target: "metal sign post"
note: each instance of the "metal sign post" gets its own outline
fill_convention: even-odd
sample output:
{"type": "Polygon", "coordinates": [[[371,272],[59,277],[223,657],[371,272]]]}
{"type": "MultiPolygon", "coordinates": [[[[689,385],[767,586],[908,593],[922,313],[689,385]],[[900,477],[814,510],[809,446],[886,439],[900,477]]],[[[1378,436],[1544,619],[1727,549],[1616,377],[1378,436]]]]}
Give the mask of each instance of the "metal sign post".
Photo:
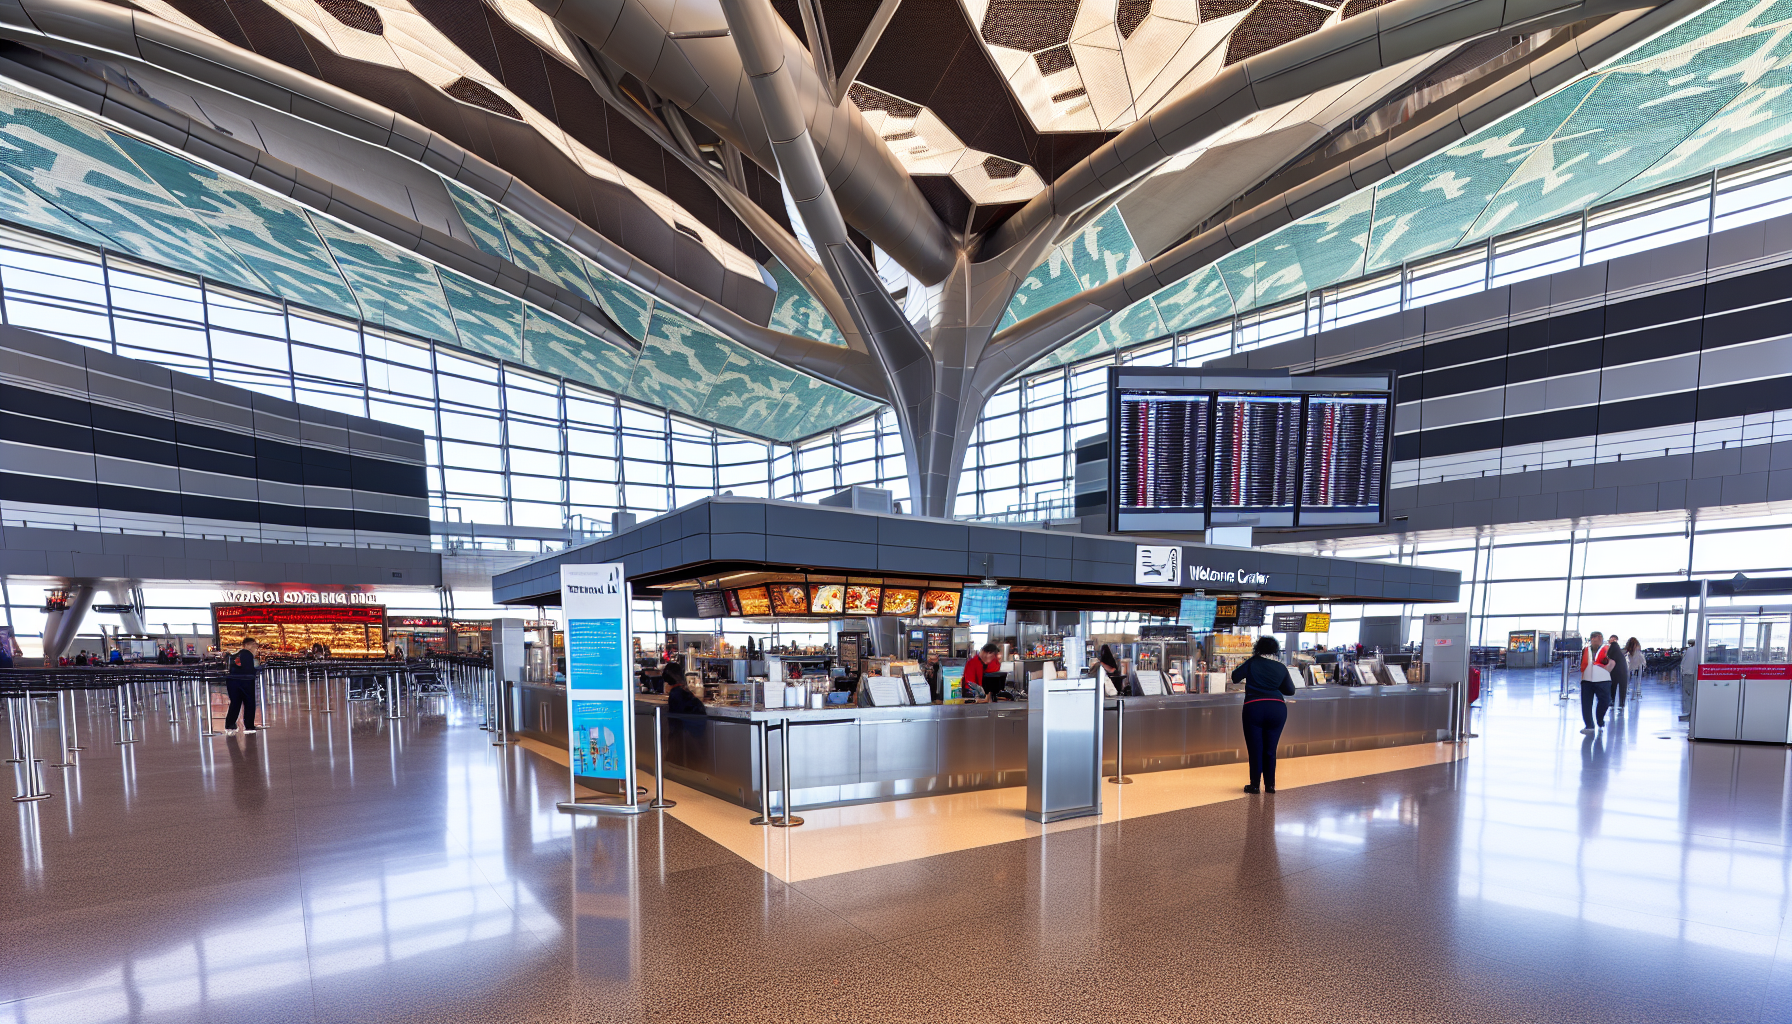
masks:
{"type": "Polygon", "coordinates": [[[564,812],[585,813],[639,814],[648,807],[637,799],[633,710],[633,674],[630,656],[629,593],[622,564],[561,565],[561,594],[566,633],[570,800],[557,805],[564,812]],[[576,797],[579,776],[618,781],[620,802],[581,801],[576,797]]]}

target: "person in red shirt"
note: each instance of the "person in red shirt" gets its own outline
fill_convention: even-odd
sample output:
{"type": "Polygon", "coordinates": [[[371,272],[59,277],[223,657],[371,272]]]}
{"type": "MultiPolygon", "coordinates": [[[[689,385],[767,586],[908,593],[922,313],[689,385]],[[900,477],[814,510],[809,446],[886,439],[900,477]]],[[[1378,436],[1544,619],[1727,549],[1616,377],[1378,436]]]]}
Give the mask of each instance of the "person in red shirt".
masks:
{"type": "Polygon", "coordinates": [[[1603,634],[1596,631],[1590,635],[1588,644],[1581,655],[1581,698],[1584,727],[1582,733],[1590,734],[1605,726],[1605,719],[1613,701],[1612,672],[1615,662],[1610,648],[1605,644],[1603,634]]]}
{"type": "Polygon", "coordinates": [[[980,698],[988,696],[983,680],[986,673],[1000,670],[999,660],[1000,648],[992,643],[983,646],[976,657],[971,658],[966,664],[963,679],[967,693],[980,698]],[[969,688],[973,686],[978,687],[974,691],[969,688]]]}

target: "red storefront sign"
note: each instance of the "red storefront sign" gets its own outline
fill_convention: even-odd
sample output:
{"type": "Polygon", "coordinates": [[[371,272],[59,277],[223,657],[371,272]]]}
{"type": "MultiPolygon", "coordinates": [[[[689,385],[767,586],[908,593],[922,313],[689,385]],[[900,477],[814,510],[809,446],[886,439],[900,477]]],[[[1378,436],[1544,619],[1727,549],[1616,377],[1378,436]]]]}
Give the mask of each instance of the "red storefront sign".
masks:
{"type": "Polygon", "coordinates": [[[1698,678],[1702,680],[1739,680],[1744,678],[1759,680],[1792,680],[1792,664],[1711,664],[1701,663],[1698,667],[1698,678]]]}
{"type": "Polygon", "coordinates": [[[215,619],[218,624],[356,624],[383,625],[385,621],[385,610],[383,606],[360,607],[311,606],[307,605],[234,605],[218,604],[213,606],[215,619]]]}

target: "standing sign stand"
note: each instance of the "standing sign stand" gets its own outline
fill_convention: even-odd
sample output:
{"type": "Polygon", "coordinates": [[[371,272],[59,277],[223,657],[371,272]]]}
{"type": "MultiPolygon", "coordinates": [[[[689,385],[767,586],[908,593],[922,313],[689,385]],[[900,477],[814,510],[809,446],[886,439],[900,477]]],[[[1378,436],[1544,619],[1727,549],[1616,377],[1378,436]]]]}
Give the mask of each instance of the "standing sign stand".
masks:
{"type": "Polygon", "coordinates": [[[629,647],[629,597],[622,564],[590,564],[561,566],[561,593],[566,632],[568,721],[571,793],[575,799],[557,805],[562,812],[579,813],[640,814],[648,808],[638,800],[634,777],[633,685],[629,647]],[[619,802],[587,802],[577,800],[578,777],[619,780],[619,802]]]}

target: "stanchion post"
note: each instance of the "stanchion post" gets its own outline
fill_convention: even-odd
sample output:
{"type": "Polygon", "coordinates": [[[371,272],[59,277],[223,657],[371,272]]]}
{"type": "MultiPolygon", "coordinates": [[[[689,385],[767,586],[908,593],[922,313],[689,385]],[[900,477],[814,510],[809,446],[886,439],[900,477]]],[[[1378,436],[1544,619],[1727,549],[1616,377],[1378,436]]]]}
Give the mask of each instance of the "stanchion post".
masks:
{"type": "Polygon", "coordinates": [[[1108,782],[1121,785],[1131,784],[1135,781],[1125,775],[1124,767],[1124,699],[1116,697],[1116,776],[1108,778],[1108,782]]]}
{"type": "Polygon", "coordinates": [[[654,755],[655,797],[649,806],[654,809],[664,809],[676,806],[676,802],[666,799],[664,793],[664,773],[662,727],[662,706],[655,705],[653,715],[654,741],[653,747],[654,755]]]}
{"type": "Polygon", "coordinates": [[[57,711],[62,760],[51,767],[64,768],[76,766],[77,760],[70,733],[72,714],[72,694],[65,688],[57,691],[57,711]]]}
{"type": "Polygon", "coordinates": [[[130,683],[120,684],[118,689],[117,712],[119,734],[116,744],[120,745],[137,742],[137,738],[134,735],[134,717],[131,710],[132,698],[130,691],[130,683]]]}
{"type": "MultiPolygon", "coordinates": [[[[67,724],[68,750],[79,751],[86,749],[80,742],[79,731],[79,719],[73,714],[74,706],[74,699],[73,692],[69,691],[69,704],[70,714],[67,724]]],[[[78,760],[78,758],[71,758],[71,760],[78,760]]]]}
{"type": "Polygon", "coordinates": [[[13,697],[9,695],[7,701],[12,756],[5,759],[5,763],[13,764],[22,763],[24,756],[24,743],[21,731],[21,720],[12,703],[13,697]]]}
{"type": "Polygon", "coordinates": [[[13,798],[15,802],[28,802],[46,799],[51,795],[43,786],[35,753],[34,731],[31,719],[31,698],[28,692],[23,696],[11,698],[12,713],[23,718],[20,733],[23,748],[21,752],[23,775],[23,792],[13,798]]]}
{"type": "Polygon", "coordinates": [[[199,717],[200,737],[205,738],[214,737],[218,733],[211,726],[212,717],[211,682],[209,677],[201,674],[195,681],[200,697],[198,713],[199,717]]]}
{"type": "MultiPolygon", "coordinates": [[[[508,742],[503,690],[505,683],[494,675],[492,685],[494,718],[492,730],[492,745],[503,745],[508,742]]],[[[629,805],[633,805],[635,801],[633,784],[631,778],[624,783],[629,792],[629,805]]],[[[628,770],[633,771],[632,764],[628,770]]]]}
{"type": "Polygon", "coordinates": [[[782,781],[782,814],[772,819],[772,825],[776,827],[793,827],[803,825],[805,820],[793,814],[793,793],[791,783],[791,720],[786,718],[781,721],[781,737],[782,755],[781,759],[782,781]]]}
{"type": "Polygon", "coordinates": [[[769,722],[756,722],[760,770],[759,774],[760,814],[748,822],[753,825],[768,825],[772,823],[769,800],[770,779],[769,766],[769,722]]]}

